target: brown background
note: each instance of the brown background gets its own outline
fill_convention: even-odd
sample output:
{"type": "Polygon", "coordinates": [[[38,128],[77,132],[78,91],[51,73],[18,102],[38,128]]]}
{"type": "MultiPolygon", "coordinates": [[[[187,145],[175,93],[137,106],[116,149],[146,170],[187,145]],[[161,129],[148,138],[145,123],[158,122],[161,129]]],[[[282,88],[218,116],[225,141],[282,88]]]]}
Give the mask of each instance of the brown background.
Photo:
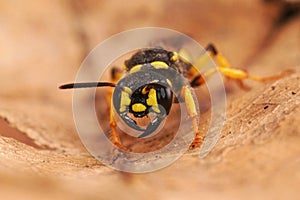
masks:
{"type": "Polygon", "coordinates": [[[247,1],[222,0],[202,1],[198,0],[134,1],[64,1],[54,0],[35,1],[31,0],[23,1],[0,1],[0,75],[1,79],[0,102],[0,199],[171,199],[298,199],[300,184],[300,122],[299,95],[300,75],[299,71],[300,57],[300,32],[299,1],[263,1],[259,0],[247,1]],[[246,81],[247,85],[251,86],[251,91],[244,91],[229,83],[227,101],[227,121],[222,133],[222,137],[212,152],[205,159],[199,159],[195,151],[189,152],[171,166],[153,173],[136,175],[121,173],[104,166],[88,154],[78,138],[72,118],[72,92],[60,91],[57,88],[59,84],[74,80],[80,64],[89,51],[99,43],[113,34],[132,28],[158,26],[174,29],[190,35],[203,45],[213,41],[234,66],[246,69],[253,74],[262,75],[278,74],[285,69],[293,69],[295,72],[279,80],[263,84],[246,81]]]}

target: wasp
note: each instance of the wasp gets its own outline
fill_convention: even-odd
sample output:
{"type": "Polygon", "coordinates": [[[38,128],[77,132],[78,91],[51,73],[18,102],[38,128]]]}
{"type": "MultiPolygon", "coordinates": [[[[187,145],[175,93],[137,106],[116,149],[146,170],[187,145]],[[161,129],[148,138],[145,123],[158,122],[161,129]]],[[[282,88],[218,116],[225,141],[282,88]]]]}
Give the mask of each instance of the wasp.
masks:
{"type": "Polygon", "coordinates": [[[145,49],[141,49],[124,62],[124,70],[114,67],[111,71],[112,82],[99,82],[73,83],[61,85],[59,88],[64,89],[96,87],[113,87],[114,91],[108,98],[112,98],[110,109],[110,125],[113,143],[120,148],[124,148],[117,130],[117,126],[114,114],[116,113],[129,127],[142,133],[137,137],[143,138],[149,135],[156,130],[169,113],[173,103],[180,102],[185,102],[189,117],[193,120],[194,140],[190,146],[190,150],[200,146],[204,137],[200,134],[197,116],[199,116],[192,93],[193,88],[203,85],[214,73],[219,72],[226,77],[236,80],[242,85],[242,80],[247,79],[262,82],[269,80],[280,78],[282,75],[267,77],[252,76],[242,69],[233,68],[227,59],[219,52],[213,44],[209,44],[206,48],[206,53],[199,57],[197,67],[188,60],[184,55],[184,51],[174,52],[158,47],[145,49]],[[199,73],[199,69],[206,59],[213,59],[218,67],[199,73]],[[134,118],[143,118],[151,113],[155,116],[145,128],[138,125],[134,118]],[[187,81],[183,81],[179,76],[183,76],[187,81]],[[178,94],[175,97],[174,93],[178,94]]]}

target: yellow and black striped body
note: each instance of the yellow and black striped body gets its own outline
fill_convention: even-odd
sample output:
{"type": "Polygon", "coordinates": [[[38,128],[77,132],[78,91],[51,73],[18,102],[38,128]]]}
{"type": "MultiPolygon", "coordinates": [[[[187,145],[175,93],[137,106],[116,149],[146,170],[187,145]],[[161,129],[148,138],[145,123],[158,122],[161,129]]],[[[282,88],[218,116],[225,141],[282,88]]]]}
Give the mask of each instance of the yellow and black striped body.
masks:
{"type": "Polygon", "coordinates": [[[189,62],[183,60],[176,52],[168,51],[164,49],[160,48],[150,48],[152,49],[148,49],[142,50],[133,55],[130,59],[126,60],[124,64],[125,70],[129,73],[135,72],[140,70],[141,69],[141,65],[146,64],[151,64],[154,69],[160,70],[164,71],[165,69],[172,68],[173,69],[184,76],[188,78],[190,78],[195,75],[194,72],[195,70],[193,65],[189,62]]]}
{"type": "MultiPolygon", "coordinates": [[[[233,68],[226,58],[217,51],[213,44],[209,44],[206,48],[206,53],[201,56],[191,64],[191,60],[188,55],[181,51],[178,53],[159,48],[144,49],[136,53],[129,59],[124,62],[124,69],[126,73],[121,79],[123,72],[117,68],[112,69],[112,76],[113,82],[90,82],[63,84],[59,89],[85,88],[94,87],[114,87],[113,94],[109,93],[108,98],[112,100],[113,107],[116,112],[128,126],[136,130],[143,132],[139,137],[146,137],[158,128],[160,124],[169,113],[175,96],[179,102],[185,102],[188,114],[192,118],[195,137],[193,142],[190,147],[192,148],[199,147],[203,139],[200,133],[198,123],[198,113],[192,91],[192,87],[197,87],[205,83],[205,80],[209,79],[214,73],[219,72],[227,77],[236,80],[245,89],[242,80],[249,79],[262,82],[270,80],[275,80],[284,76],[289,72],[287,71],[275,76],[265,77],[254,76],[241,69],[233,68]],[[149,114],[154,112],[155,116],[151,121],[146,128],[142,128],[135,122],[134,118],[141,118],[149,114]],[[212,59],[216,61],[217,67],[208,69],[201,74],[198,70],[206,65],[212,59]]],[[[117,127],[112,107],[110,110],[110,124],[114,144],[123,149],[116,127],[117,127]]]]}

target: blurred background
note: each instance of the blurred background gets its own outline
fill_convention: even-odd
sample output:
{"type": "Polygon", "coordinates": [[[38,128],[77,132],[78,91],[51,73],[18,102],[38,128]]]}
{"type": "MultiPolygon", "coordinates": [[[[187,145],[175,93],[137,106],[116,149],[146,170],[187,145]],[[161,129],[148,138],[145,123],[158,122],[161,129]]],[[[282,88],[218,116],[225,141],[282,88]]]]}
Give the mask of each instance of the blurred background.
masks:
{"type": "MultiPolygon", "coordinates": [[[[130,29],[153,26],[173,29],[189,35],[203,46],[211,42],[230,60],[234,67],[242,68],[256,75],[270,75],[279,73],[285,69],[299,69],[300,57],[300,0],[210,0],[192,0],[188,1],[180,0],[125,1],[114,0],[110,1],[100,0],[46,0],[40,1],[0,0],[0,79],[1,83],[0,98],[0,198],[7,199],[78,199],[95,198],[102,199],[131,198],[129,191],[141,198],[148,199],[152,187],[158,189],[154,198],[174,199],[187,196],[217,198],[224,194],[224,199],[241,198],[251,199],[247,194],[257,197],[253,192],[262,192],[262,197],[277,197],[272,192],[277,188],[283,189],[280,184],[272,187],[266,179],[254,181],[250,176],[245,178],[243,173],[249,168],[243,168],[243,163],[236,165],[234,156],[227,163],[221,162],[222,173],[209,169],[210,165],[203,166],[196,158],[188,158],[170,169],[145,177],[120,174],[101,165],[86,152],[77,135],[72,117],[72,92],[62,92],[57,89],[60,84],[74,81],[77,71],[87,54],[97,45],[114,34],[130,29]],[[202,175],[194,179],[194,173],[200,173],[199,169],[205,170],[202,175]],[[238,172],[231,171],[230,163],[234,166],[238,172]],[[261,191],[261,186],[266,186],[269,190],[261,191]],[[162,177],[166,177],[160,184],[156,185],[162,177]],[[221,174],[223,179],[215,180],[221,174]],[[229,184],[237,190],[229,189],[229,184]],[[177,173],[184,173],[178,177],[177,173]],[[178,195],[173,194],[179,190],[178,195]]],[[[294,187],[285,189],[284,194],[296,195],[294,187]]],[[[232,94],[235,98],[245,94],[245,91],[236,91],[232,94]]],[[[246,83],[255,89],[262,86],[252,82],[246,83]]],[[[299,167],[299,162],[291,166],[295,173],[299,167]]],[[[299,172],[292,183],[299,184],[299,172]]],[[[264,168],[261,160],[256,160],[259,166],[264,168]]],[[[299,135],[299,126],[292,129],[299,135]]],[[[283,164],[274,162],[274,169],[283,164]]],[[[244,162],[251,162],[252,157],[244,162]]],[[[291,176],[282,179],[287,181],[291,176]]],[[[268,170],[263,172],[272,174],[268,170]]],[[[281,162],[286,158],[282,156],[281,162]]]]}
{"type": "MultiPolygon", "coordinates": [[[[14,89],[22,97],[35,95],[39,96],[46,95],[48,99],[55,84],[67,81],[73,80],[77,70],[85,57],[95,46],[112,35],[128,29],[151,26],[163,27],[173,29],[189,35],[204,46],[209,42],[213,42],[227,56],[234,66],[245,68],[262,63],[263,65],[274,64],[280,69],[288,58],[290,66],[298,61],[296,57],[287,58],[283,56],[279,57],[275,63],[268,63],[264,55],[265,50],[272,47],[272,42],[286,29],[292,30],[283,26],[298,26],[296,20],[292,20],[297,15],[299,8],[299,1],[270,0],[266,1],[258,0],[252,1],[218,0],[208,1],[194,0],[187,2],[178,0],[174,1],[130,1],[125,4],[121,1],[95,1],[91,0],[85,1],[44,1],[40,2],[32,1],[22,2],[17,1],[1,1],[0,5],[1,13],[1,59],[0,63],[2,78],[2,84],[9,86],[10,90],[1,90],[2,95],[9,95],[14,89]],[[31,94],[24,92],[28,89],[37,93],[31,94]],[[20,87],[20,83],[25,84],[26,87],[20,87]]],[[[298,29],[295,28],[284,37],[279,39],[284,40],[277,48],[279,52],[296,51],[288,44],[298,43],[298,29]]],[[[264,72],[268,68],[264,66],[264,72]]]]}

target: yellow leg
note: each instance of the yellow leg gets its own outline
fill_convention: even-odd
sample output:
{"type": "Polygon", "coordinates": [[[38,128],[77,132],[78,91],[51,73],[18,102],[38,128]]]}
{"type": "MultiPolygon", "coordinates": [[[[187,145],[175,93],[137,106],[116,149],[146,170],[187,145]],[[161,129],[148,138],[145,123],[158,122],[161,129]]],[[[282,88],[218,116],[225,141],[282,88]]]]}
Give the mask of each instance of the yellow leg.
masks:
{"type": "Polygon", "coordinates": [[[248,79],[256,81],[263,82],[272,80],[276,80],[286,75],[286,72],[280,73],[282,74],[267,77],[263,77],[255,76],[249,74],[245,71],[240,69],[232,68],[227,68],[219,66],[218,68],[217,66],[217,70],[225,76],[234,79],[239,80],[248,79]]]}
{"type": "Polygon", "coordinates": [[[117,127],[116,122],[114,118],[114,114],[112,109],[110,109],[110,124],[112,140],[113,144],[117,146],[118,148],[122,149],[126,149],[122,144],[118,133],[116,127],[116,125],[117,127]]]}
{"type": "Polygon", "coordinates": [[[203,141],[203,137],[201,135],[199,130],[198,119],[197,120],[198,114],[194,100],[190,89],[189,86],[184,86],[182,89],[182,94],[181,94],[184,98],[187,108],[188,114],[192,119],[193,126],[195,137],[194,135],[194,140],[190,146],[190,149],[193,149],[200,146],[201,145],[203,141]]]}
{"type": "MultiPolygon", "coordinates": [[[[271,76],[267,77],[263,77],[255,76],[249,74],[245,71],[241,69],[233,68],[231,64],[229,62],[223,55],[218,52],[214,46],[214,45],[211,44],[207,46],[206,51],[207,49],[207,54],[202,56],[197,60],[201,60],[200,65],[203,60],[207,60],[207,55],[208,55],[215,60],[218,66],[216,69],[210,69],[206,71],[201,75],[196,76],[192,82],[191,83],[192,86],[196,86],[200,85],[204,83],[203,79],[207,80],[213,74],[218,71],[224,75],[225,76],[232,79],[237,80],[238,84],[243,88],[246,88],[243,83],[242,80],[248,79],[256,81],[263,82],[272,80],[276,80],[285,76],[290,71],[285,71],[278,75],[271,76]]],[[[196,63],[197,65],[197,61],[196,59],[196,63]]]]}
{"type": "Polygon", "coordinates": [[[212,68],[207,70],[200,74],[200,70],[206,66],[211,62],[212,58],[216,58],[218,59],[218,63],[222,65],[224,67],[229,68],[231,67],[230,64],[225,58],[218,54],[214,46],[210,44],[206,48],[206,53],[197,58],[193,63],[193,66],[188,69],[189,76],[193,78],[191,82],[190,83],[192,87],[197,87],[205,83],[205,80],[208,80],[217,70],[216,68],[212,68]]]}

